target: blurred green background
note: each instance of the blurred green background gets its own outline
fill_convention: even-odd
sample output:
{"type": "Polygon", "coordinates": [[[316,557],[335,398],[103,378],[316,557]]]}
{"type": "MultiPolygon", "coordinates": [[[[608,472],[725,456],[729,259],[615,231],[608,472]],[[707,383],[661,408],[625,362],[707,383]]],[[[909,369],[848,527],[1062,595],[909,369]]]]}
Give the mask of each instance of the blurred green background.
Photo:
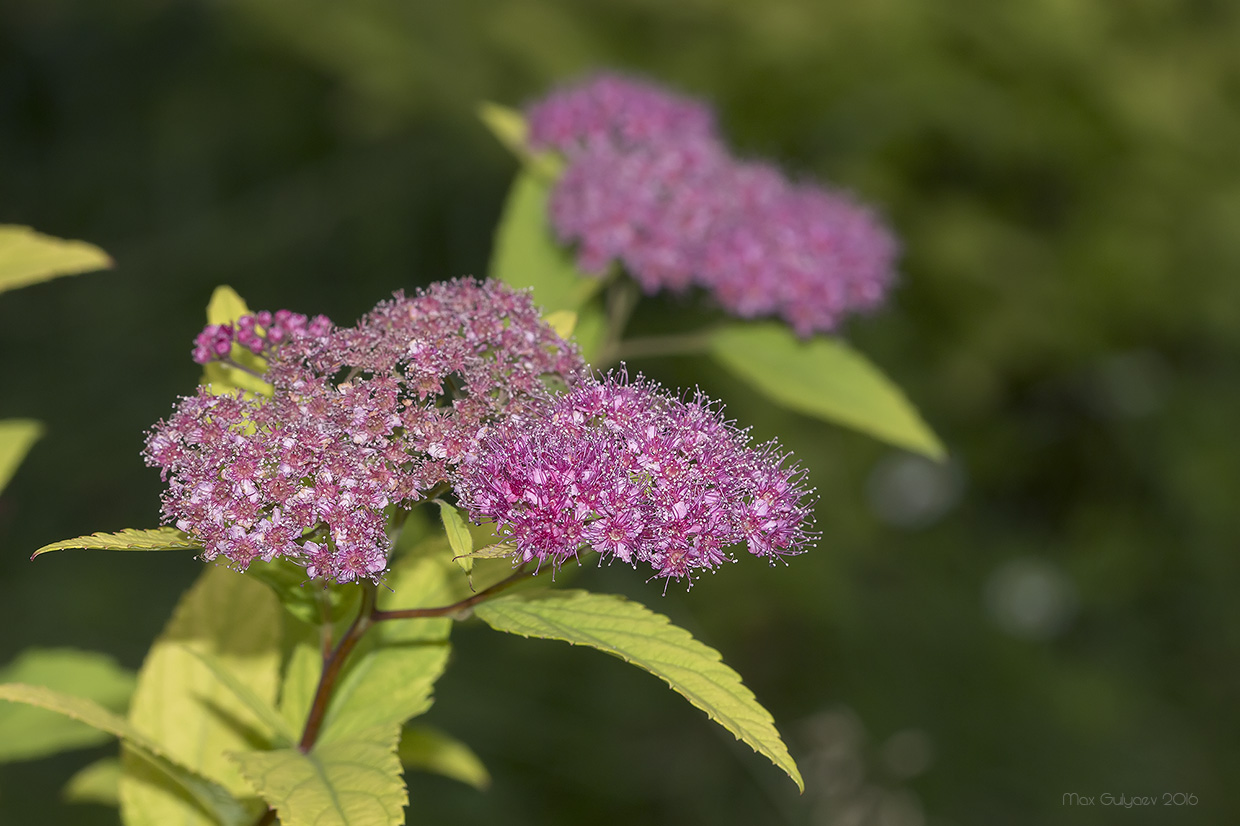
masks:
{"type": "MultiPolygon", "coordinates": [[[[718,647],[775,715],[807,777],[806,795],[651,677],[597,653],[465,627],[428,721],[464,737],[488,763],[496,784],[484,795],[435,777],[411,776],[411,824],[1214,824],[1240,821],[1240,798],[1230,784],[1240,770],[1240,506],[1240,25],[1240,6],[1221,0],[819,3],[813,0],[523,1],[141,0],[9,0],[0,7],[0,219],[99,244],[118,260],[116,271],[61,280],[0,296],[0,350],[6,369],[0,416],[39,417],[50,427],[0,501],[0,664],[28,645],[71,645],[111,652],[132,668],[201,564],[171,555],[63,553],[27,562],[40,544],[92,531],[156,525],[159,480],[138,458],[144,432],[198,376],[188,352],[212,287],[229,282],[255,306],[325,313],[346,324],[394,289],[485,270],[493,227],[515,165],[473,117],[478,100],[518,105],[591,68],[624,67],[715,101],[736,148],[852,189],[885,209],[906,244],[902,283],[887,312],[852,323],[846,333],[904,386],[953,451],[943,468],[771,407],[714,368],[681,358],[636,365],[673,385],[699,383],[764,438],[777,435],[804,460],[820,493],[821,547],[775,570],[747,560],[665,598],[624,567],[582,570],[577,582],[642,598],[718,647]],[[1155,795],[1155,808],[1104,808],[1104,795],[1155,795]],[[1063,805],[1072,792],[1100,798],[1094,807],[1063,805]]],[[[59,784],[104,749],[0,768],[0,823],[115,824],[111,810],[60,803],[59,784]]],[[[639,329],[664,329],[685,314],[677,300],[643,301],[639,329]]]]}

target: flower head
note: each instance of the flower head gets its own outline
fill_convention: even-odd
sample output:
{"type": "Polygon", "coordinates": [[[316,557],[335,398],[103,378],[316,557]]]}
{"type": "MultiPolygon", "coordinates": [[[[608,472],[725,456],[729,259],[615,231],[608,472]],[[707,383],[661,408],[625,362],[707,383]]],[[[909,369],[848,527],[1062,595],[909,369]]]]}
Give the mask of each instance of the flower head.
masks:
{"type": "Polygon", "coordinates": [[[310,576],[344,581],[381,575],[387,564],[386,510],[389,505],[408,506],[446,479],[486,425],[522,414],[550,397],[549,385],[576,386],[583,366],[578,353],[542,322],[529,296],[496,283],[459,280],[435,285],[409,298],[399,293],[348,329],[285,312],[253,314],[232,325],[209,326],[196,342],[195,358],[205,351],[213,358],[227,359],[234,340],[265,359],[272,396],[213,395],[206,388],[180,401],[172,415],[152,430],[144,453],[148,463],[160,467],[169,486],[162,502],[165,517],[202,542],[206,559],[223,556],[242,569],[254,559],[289,558],[305,566],[310,576]]]}
{"type": "Polygon", "coordinates": [[[551,197],[548,218],[562,242],[576,245],[579,267],[588,274],[603,275],[612,261],[619,261],[648,293],[704,288],[723,309],[742,318],[778,315],[803,336],[834,329],[846,316],[878,307],[892,284],[899,245],[876,213],[844,193],[813,184],[792,182],[773,165],[735,159],[717,137],[706,106],[642,84],[605,75],[555,94],[528,109],[532,145],[560,149],[569,162],[551,197]]]}
{"type": "Polygon", "coordinates": [[[749,435],[723,418],[721,407],[699,394],[685,400],[668,396],[655,384],[618,373],[587,381],[551,401],[541,415],[506,421],[491,429],[452,474],[459,499],[474,519],[494,519],[500,533],[515,542],[517,560],[560,563],[591,547],[607,558],[651,565],[657,578],[682,579],[730,560],[729,548],[743,544],[751,554],[774,560],[804,551],[817,536],[811,529],[812,492],[803,487],[804,474],[772,443],[751,447],[749,435]]]}

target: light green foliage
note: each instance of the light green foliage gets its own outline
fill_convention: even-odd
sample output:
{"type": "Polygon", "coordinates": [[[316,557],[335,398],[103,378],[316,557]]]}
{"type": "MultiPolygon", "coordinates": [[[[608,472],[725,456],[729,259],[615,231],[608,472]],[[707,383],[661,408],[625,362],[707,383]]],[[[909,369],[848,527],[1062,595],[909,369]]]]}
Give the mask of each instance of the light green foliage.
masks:
{"type": "Polygon", "coordinates": [[[154,529],[124,529],[115,533],[99,532],[69,540],[60,541],[43,546],[32,554],[32,559],[48,552],[67,549],[137,551],[200,550],[200,545],[184,533],[174,528],[165,527],[154,529]]]}
{"type": "MultiPolygon", "coordinates": [[[[181,763],[159,742],[149,737],[135,726],[91,700],[55,691],[44,687],[19,684],[0,685],[0,700],[31,705],[69,717],[121,739],[125,749],[124,754],[134,766],[140,766],[147,777],[160,779],[161,784],[182,803],[181,816],[157,821],[126,816],[126,824],[159,822],[161,826],[173,824],[206,824],[210,826],[245,826],[252,821],[252,813],[239,803],[222,787],[181,763]]],[[[129,772],[131,763],[127,761],[124,771],[129,772]]]]}
{"type": "Polygon", "coordinates": [[[335,622],[355,614],[361,594],[360,586],[356,584],[341,584],[309,579],[305,568],[285,559],[277,558],[268,563],[257,559],[247,567],[245,574],[253,577],[270,587],[286,610],[292,615],[303,622],[317,624],[325,619],[335,622]]]}
{"type": "Polygon", "coordinates": [[[219,659],[206,651],[194,647],[186,646],[184,650],[200,661],[220,683],[224,686],[261,722],[271,744],[276,747],[293,746],[298,738],[296,733],[279,714],[273,704],[259,695],[221,663],[219,659]]]}
{"type": "Polygon", "coordinates": [[[502,596],[475,606],[475,614],[495,629],[523,636],[558,640],[597,648],[657,675],[699,709],[788,774],[803,792],[805,788],[801,775],[775,727],[771,715],[759,703],[734,670],[722,663],[720,653],[696,640],[689,632],[671,623],[668,618],[621,597],[574,590],[502,596]]]}
{"type": "Polygon", "coordinates": [[[547,315],[544,320],[561,338],[568,339],[572,334],[577,324],[578,318],[578,313],[570,310],[558,310],[547,315]]]}
{"type": "Polygon", "coordinates": [[[437,499],[444,530],[453,554],[454,561],[468,574],[472,572],[473,564],[473,558],[471,554],[473,550],[472,537],[466,522],[457,509],[445,501],[437,499]]]}
{"type": "Polygon", "coordinates": [[[29,450],[43,433],[44,427],[37,421],[25,419],[8,419],[0,422],[0,493],[4,489],[29,450]]]}
{"type": "Polygon", "coordinates": [[[113,757],[109,757],[93,762],[77,772],[67,782],[63,791],[64,798],[67,802],[80,803],[94,803],[109,806],[119,806],[119,783],[122,770],[120,759],[113,757]]]}
{"type": "Polygon", "coordinates": [[[520,160],[525,167],[535,174],[552,182],[562,173],[564,162],[557,154],[550,152],[534,152],[528,145],[528,126],[523,115],[514,109],[489,102],[484,102],[478,106],[479,117],[501,143],[520,160]]]}
{"type": "MultiPolygon", "coordinates": [[[[399,725],[431,708],[433,685],[446,667],[450,647],[448,641],[452,620],[446,617],[382,622],[373,627],[357,646],[341,674],[327,712],[319,742],[326,743],[350,738],[360,732],[391,724],[399,725]]],[[[408,608],[436,606],[452,602],[462,577],[460,570],[446,554],[414,554],[398,562],[390,572],[380,591],[380,608],[408,608]]]]}
{"type": "Polygon", "coordinates": [[[277,809],[282,826],[396,826],[404,822],[403,811],[407,798],[396,748],[400,730],[399,724],[388,724],[330,742],[321,742],[305,754],[296,749],[241,753],[231,755],[255,791],[269,804],[277,809]]]}
{"type": "MultiPolygon", "coordinates": [[[[271,395],[273,390],[271,385],[241,370],[214,361],[204,366],[204,372],[199,384],[207,386],[213,394],[231,393],[239,389],[249,395],[271,395]]],[[[230,286],[222,285],[214,290],[207,308],[207,323],[215,325],[232,323],[251,312],[243,298],[230,286]]],[[[255,372],[265,372],[265,364],[263,360],[240,345],[233,343],[231,355],[232,360],[255,372]]]]}
{"type": "Polygon", "coordinates": [[[603,284],[603,279],[587,277],[578,270],[570,252],[556,241],[547,222],[547,204],[551,183],[526,169],[518,173],[510,189],[496,234],[495,245],[489,268],[489,276],[518,288],[532,287],[535,300],[544,311],[550,313],[563,310],[578,311],[603,284]]]}
{"type": "Polygon", "coordinates": [[[490,786],[491,777],[480,759],[468,746],[450,735],[433,727],[418,725],[406,728],[402,734],[398,752],[401,763],[407,768],[440,774],[471,786],[479,790],[484,790],[490,786]]]}
{"type": "MultiPolygon", "coordinates": [[[[109,711],[122,712],[127,706],[135,684],[134,673],[118,665],[109,655],[70,649],[32,649],[24,652],[9,665],[0,670],[0,683],[19,683],[69,692],[96,702],[109,711]]],[[[0,708],[0,762],[35,759],[66,750],[93,746],[106,741],[110,734],[65,716],[30,705],[2,704],[0,708]]]]}
{"type": "MultiPolygon", "coordinates": [[[[208,567],[182,598],[163,634],[155,641],[141,669],[130,712],[130,723],[160,744],[174,759],[215,781],[237,797],[250,791],[225,752],[265,747],[279,738],[262,715],[256,715],[228,683],[239,682],[259,701],[273,705],[276,696],[280,656],[281,610],[276,597],[261,583],[221,566],[208,567]],[[232,676],[227,684],[216,673],[226,668],[232,676]],[[202,654],[211,658],[211,667],[204,663],[202,654]]],[[[122,812],[127,824],[198,824],[207,822],[172,788],[145,770],[128,750],[122,756],[124,771],[120,786],[122,812]]]]}
{"type": "Polygon", "coordinates": [[[107,254],[94,245],[81,241],[59,239],[35,231],[29,227],[17,225],[0,225],[0,293],[66,275],[72,275],[113,267],[113,262],[107,254]]]}
{"type": "Polygon", "coordinates": [[[769,398],[799,412],[856,429],[890,443],[937,459],[945,458],[946,450],[901,390],[865,357],[836,338],[816,337],[807,341],[799,340],[785,325],[771,322],[752,324],[728,324],[711,335],[711,350],[716,359],[769,398]]]}

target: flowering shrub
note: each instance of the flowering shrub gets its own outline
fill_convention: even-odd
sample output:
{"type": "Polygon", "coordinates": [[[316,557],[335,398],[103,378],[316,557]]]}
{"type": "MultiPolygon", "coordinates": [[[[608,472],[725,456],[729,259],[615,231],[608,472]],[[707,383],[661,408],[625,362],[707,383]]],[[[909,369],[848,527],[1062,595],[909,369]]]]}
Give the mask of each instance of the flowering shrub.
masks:
{"type": "Polygon", "coordinates": [[[122,755],[87,767],[70,785],[70,793],[115,802],[126,824],[381,826],[404,823],[404,769],[434,770],[484,787],[487,771],[465,745],[418,723],[448,662],[452,625],[475,617],[499,631],[596,647],[655,674],[802,786],[801,777],[769,714],[715,651],[639,603],[582,589],[521,587],[537,574],[588,557],[650,567],[650,579],[686,583],[745,552],[775,562],[810,549],[817,539],[806,472],[774,441],[757,444],[703,393],[676,394],[608,362],[680,351],[707,354],[775,402],[936,457],[943,449],[899,391],[859,354],[820,333],[851,312],[876,306],[889,284],[895,244],[873,215],[844,196],[788,180],[768,165],[733,160],[721,146],[709,108],[634,81],[604,76],[531,107],[529,131],[520,115],[491,106],[483,116],[524,162],[501,220],[488,281],[454,280],[386,300],[350,328],[285,310],[252,312],[231,288],[218,288],[192,351],[204,381],[148,434],[144,457],[165,479],[161,528],[98,534],[46,545],[34,555],[70,548],[195,553],[212,564],[184,597],[136,676],[87,652],[28,652],[8,673],[0,699],[75,721],[46,731],[33,724],[0,741],[0,758],[32,757],[119,737],[122,755]],[[623,335],[637,297],[612,263],[619,262],[646,292],[705,286],[722,307],[741,317],[777,314],[790,325],[738,322],[643,341],[623,335]]]}

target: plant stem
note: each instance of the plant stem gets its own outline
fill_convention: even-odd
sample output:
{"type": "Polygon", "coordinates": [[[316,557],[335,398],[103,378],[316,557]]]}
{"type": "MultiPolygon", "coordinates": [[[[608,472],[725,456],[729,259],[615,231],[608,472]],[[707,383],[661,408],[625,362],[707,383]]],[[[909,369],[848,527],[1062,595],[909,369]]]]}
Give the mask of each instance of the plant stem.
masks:
{"type": "Polygon", "coordinates": [[[357,616],[325,662],[324,666],[298,748],[304,753],[309,751],[317,739],[336,680],[349,654],[372,624],[377,591],[377,587],[372,581],[362,581],[363,595],[357,616]]]}
{"type": "Polygon", "coordinates": [[[455,614],[494,596],[532,575],[523,565],[507,578],[467,598],[449,605],[437,607],[388,610],[373,610],[370,616],[373,622],[389,620],[440,617],[455,614]]]}
{"type": "Polygon", "coordinates": [[[616,344],[611,353],[615,359],[650,357],[702,352],[710,346],[709,333],[700,332],[633,338],[616,344]]]}
{"type": "Polygon", "coordinates": [[[233,369],[238,370],[262,381],[266,381],[264,374],[258,372],[234,360],[230,357],[226,357],[218,360],[223,364],[233,369]]]}

